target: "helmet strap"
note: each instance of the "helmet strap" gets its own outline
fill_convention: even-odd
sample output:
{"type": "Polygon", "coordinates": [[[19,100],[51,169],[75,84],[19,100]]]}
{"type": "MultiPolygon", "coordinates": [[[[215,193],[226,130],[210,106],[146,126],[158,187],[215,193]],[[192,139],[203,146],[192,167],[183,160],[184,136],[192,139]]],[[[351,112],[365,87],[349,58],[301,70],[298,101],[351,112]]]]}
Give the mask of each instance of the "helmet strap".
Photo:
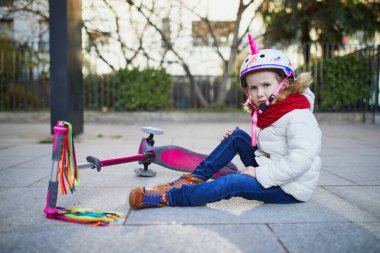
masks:
{"type": "MultiPolygon", "coordinates": [[[[286,77],[286,78],[281,81],[278,85],[275,90],[266,101],[260,104],[257,109],[254,110],[252,114],[252,119],[251,138],[251,144],[252,146],[256,146],[257,144],[256,135],[256,131],[258,119],[258,114],[260,114],[267,110],[270,105],[273,101],[278,95],[285,82],[288,80],[289,76],[286,77]]],[[[250,104],[252,100],[249,97],[249,99],[250,104]]]]}
{"type": "Polygon", "coordinates": [[[267,109],[273,101],[278,95],[280,93],[281,89],[286,81],[288,80],[289,76],[286,77],[286,78],[281,81],[278,85],[275,90],[266,101],[258,106],[257,110],[259,114],[260,114],[266,110],[268,110],[267,109]]]}

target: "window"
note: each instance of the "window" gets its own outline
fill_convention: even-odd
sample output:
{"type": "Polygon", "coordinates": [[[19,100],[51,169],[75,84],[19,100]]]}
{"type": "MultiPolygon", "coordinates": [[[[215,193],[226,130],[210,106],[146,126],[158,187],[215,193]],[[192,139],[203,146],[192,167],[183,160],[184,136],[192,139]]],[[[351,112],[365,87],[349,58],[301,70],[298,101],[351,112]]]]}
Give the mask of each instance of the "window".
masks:
{"type": "Polygon", "coordinates": [[[0,19],[0,39],[13,39],[14,28],[13,23],[13,19],[0,19]]]}
{"type": "Polygon", "coordinates": [[[109,43],[109,39],[111,38],[111,33],[107,32],[106,32],[95,30],[88,32],[88,40],[90,45],[96,44],[99,43],[102,45],[105,45],[109,43]]]}
{"type": "MultiPolygon", "coordinates": [[[[235,21],[209,21],[210,27],[212,31],[216,38],[218,45],[222,46],[226,46],[230,44],[232,39],[233,31],[235,25],[235,21]]],[[[193,46],[212,46],[213,40],[208,26],[206,22],[202,21],[192,21],[192,28],[193,46]]]]}
{"type": "Polygon", "coordinates": [[[162,42],[162,46],[163,48],[167,48],[167,44],[166,43],[171,43],[171,34],[170,19],[167,17],[162,20],[162,27],[161,27],[163,32],[164,38],[165,36],[166,41],[163,40],[162,42]]]}
{"type": "Polygon", "coordinates": [[[0,7],[12,7],[13,5],[14,0],[0,0],[0,7]]]}

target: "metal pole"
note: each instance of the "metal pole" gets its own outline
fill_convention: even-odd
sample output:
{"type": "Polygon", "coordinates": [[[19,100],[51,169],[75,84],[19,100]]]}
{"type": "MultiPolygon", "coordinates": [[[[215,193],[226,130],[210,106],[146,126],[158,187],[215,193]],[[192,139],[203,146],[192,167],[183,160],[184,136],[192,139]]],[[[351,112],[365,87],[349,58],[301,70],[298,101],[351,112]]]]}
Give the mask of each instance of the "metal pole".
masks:
{"type": "Polygon", "coordinates": [[[81,42],[81,0],[49,0],[49,12],[50,16],[49,20],[50,32],[50,87],[51,95],[50,99],[51,113],[51,131],[53,134],[53,128],[57,121],[62,120],[71,122],[73,127],[73,134],[79,134],[83,132],[83,117],[84,119],[83,92],[82,59],[81,42]]]}
{"type": "Polygon", "coordinates": [[[377,45],[377,52],[373,53],[376,55],[377,61],[375,64],[376,70],[376,75],[375,92],[375,102],[373,119],[373,123],[376,123],[376,118],[375,120],[377,110],[379,106],[379,91],[380,79],[379,75],[380,75],[379,71],[380,67],[380,45],[377,45]]]}

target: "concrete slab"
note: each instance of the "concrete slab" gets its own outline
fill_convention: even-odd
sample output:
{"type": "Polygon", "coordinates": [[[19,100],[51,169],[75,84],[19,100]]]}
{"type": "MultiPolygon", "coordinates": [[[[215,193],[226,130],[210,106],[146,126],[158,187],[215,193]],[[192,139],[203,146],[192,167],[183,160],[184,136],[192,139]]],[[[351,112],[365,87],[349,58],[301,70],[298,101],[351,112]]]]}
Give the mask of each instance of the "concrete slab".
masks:
{"type": "Polygon", "coordinates": [[[327,186],[326,189],[330,191],[351,203],[356,206],[362,209],[379,218],[380,218],[380,186],[327,186]]]}
{"type": "Polygon", "coordinates": [[[3,187],[25,187],[30,186],[36,183],[41,181],[43,179],[49,179],[47,178],[51,176],[45,171],[41,170],[35,170],[31,173],[25,169],[11,168],[10,169],[6,169],[0,170],[0,186],[3,187]]]}
{"type": "MultiPolygon", "coordinates": [[[[380,185],[380,173],[378,165],[374,165],[376,161],[374,160],[369,164],[365,166],[355,166],[355,164],[350,164],[348,161],[346,166],[338,167],[331,167],[325,166],[324,169],[345,179],[358,185],[380,185]]],[[[358,161],[354,163],[360,164],[360,162],[358,161]]]]}
{"type": "Polygon", "coordinates": [[[38,139],[44,139],[50,135],[50,122],[43,122],[39,121],[34,123],[27,124],[23,123],[19,124],[5,124],[9,122],[3,122],[3,124],[0,124],[0,143],[15,144],[20,145],[38,143],[38,139]]]}
{"type": "Polygon", "coordinates": [[[347,200],[327,190],[323,187],[318,187],[313,195],[313,200],[328,208],[338,214],[341,215],[351,221],[356,223],[375,222],[380,222],[380,219],[374,215],[364,210],[347,200]]]}
{"type": "MultiPolygon", "coordinates": [[[[35,225],[42,224],[46,225],[58,223],[56,222],[58,221],[46,219],[43,212],[46,204],[47,185],[43,188],[39,187],[29,187],[11,188],[5,187],[0,188],[0,224],[5,225],[35,225]]],[[[125,188],[106,188],[84,188],[72,195],[63,196],[59,195],[57,205],[66,208],[89,208],[98,209],[104,211],[110,211],[121,212],[125,214],[128,209],[127,194],[131,189],[125,188]]],[[[69,224],[74,226],[77,224],[69,224]]]]}
{"type": "Polygon", "coordinates": [[[113,226],[106,228],[97,228],[79,225],[75,227],[75,233],[73,233],[74,227],[60,224],[53,226],[13,226],[9,232],[0,234],[0,247],[2,252],[65,252],[69,251],[74,252],[145,252],[149,253],[154,252],[251,252],[286,252],[277,241],[275,237],[269,229],[264,225],[225,225],[221,226],[193,225],[174,225],[144,226],[113,226]],[[240,236],[243,231],[244,236],[240,236]]]}
{"type": "Polygon", "coordinates": [[[339,176],[337,175],[335,175],[328,171],[324,169],[322,169],[320,175],[318,183],[319,186],[336,185],[355,185],[355,183],[339,176]]]}
{"type": "Polygon", "coordinates": [[[349,223],[316,223],[294,224],[270,224],[270,226],[289,252],[295,253],[299,252],[302,253],[307,252],[312,253],[316,252],[335,253],[337,252],[354,253],[360,252],[375,253],[380,251],[380,239],[373,235],[365,229],[355,224],[349,223]]]}
{"type": "Polygon", "coordinates": [[[317,203],[313,201],[306,203],[282,205],[268,204],[260,205],[255,201],[247,201],[241,198],[233,198],[233,199],[222,201],[216,206],[211,204],[211,205],[196,207],[168,207],[152,209],[135,210],[130,213],[126,224],[216,224],[233,224],[256,223],[270,223],[277,222],[281,223],[298,222],[338,222],[347,221],[345,218],[337,214],[317,203]]]}
{"type": "Polygon", "coordinates": [[[363,227],[369,231],[373,234],[378,238],[380,239],[380,222],[364,222],[362,223],[356,223],[359,225],[363,227]]]}
{"type": "Polygon", "coordinates": [[[14,166],[23,164],[23,163],[31,161],[44,157],[51,160],[52,145],[42,144],[28,144],[24,145],[13,145],[6,148],[1,149],[0,156],[0,170],[14,166]]]}
{"type": "Polygon", "coordinates": [[[323,134],[323,143],[324,145],[352,147],[357,147],[354,145],[361,145],[370,146],[374,145],[378,146],[379,144],[380,134],[378,130],[380,125],[367,124],[348,122],[334,122],[332,123],[320,122],[319,126],[322,130],[323,134]]]}
{"type": "Polygon", "coordinates": [[[14,146],[15,145],[9,144],[1,144],[0,142],[0,150],[10,148],[14,146]]]}
{"type": "MultiPolygon", "coordinates": [[[[138,166],[137,162],[105,168],[100,172],[85,170],[81,171],[81,184],[75,194],[59,198],[58,205],[70,208],[83,207],[96,208],[103,211],[120,211],[127,217],[106,228],[96,228],[46,219],[43,213],[51,163],[51,144],[37,144],[41,139],[50,137],[48,122],[36,124],[0,124],[0,228],[0,252],[65,252],[69,249],[76,252],[257,252],[379,252],[380,222],[378,202],[380,185],[378,165],[380,161],[380,126],[334,122],[320,124],[323,132],[322,162],[324,167],[320,176],[319,185],[310,202],[303,204],[281,205],[269,205],[237,198],[197,207],[174,208],[170,207],[133,211],[129,211],[128,194],[134,186],[152,186],[178,178],[183,173],[173,171],[154,165],[150,167],[158,172],[157,178],[137,178],[133,171],[138,166]]],[[[198,121],[138,120],[124,124],[114,124],[121,118],[111,122],[101,122],[102,114],[98,122],[85,125],[85,134],[76,137],[76,150],[78,162],[82,163],[89,154],[102,159],[136,154],[141,138],[146,135],[139,130],[142,125],[151,125],[164,129],[166,134],[156,137],[156,145],[174,144],[183,146],[198,152],[210,152],[227,129],[235,128],[236,122],[198,121]]],[[[250,132],[249,115],[240,127],[250,132]]]]}
{"type": "Polygon", "coordinates": [[[345,166],[350,165],[350,167],[358,167],[360,168],[369,166],[373,166],[373,162],[376,161],[377,156],[380,151],[380,148],[373,150],[372,148],[370,153],[363,154],[359,154],[355,153],[357,151],[345,149],[340,150],[345,154],[339,154],[339,157],[336,156],[336,153],[332,153],[329,155],[324,155],[324,166],[331,167],[336,167],[340,168],[345,166]],[[350,152],[353,151],[355,152],[350,152]]]}

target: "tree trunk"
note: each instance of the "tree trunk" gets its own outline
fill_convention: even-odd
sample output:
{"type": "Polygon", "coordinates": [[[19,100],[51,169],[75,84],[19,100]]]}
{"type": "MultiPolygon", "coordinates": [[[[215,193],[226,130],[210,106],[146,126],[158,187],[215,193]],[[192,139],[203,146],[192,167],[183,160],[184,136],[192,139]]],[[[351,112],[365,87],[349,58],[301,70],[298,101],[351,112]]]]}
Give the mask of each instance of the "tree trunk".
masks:
{"type": "Polygon", "coordinates": [[[191,86],[194,87],[194,92],[195,90],[196,97],[198,101],[201,105],[201,107],[207,107],[209,104],[202,93],[202,92],[198,85],[195,83],[194,78],[191,72],[190,71],[189,67],[183,62],[182,66],[186,73],[186,77],[187,77],[189,81],[191,86]]]}
{"type": "Polygon", "coordinates": [[[303,21],[301,29],[301,40],[303,47],[303,51],[304,61],[305,65],[309,65],[310,61],[310,57],[311,39],[309,33],[309,24],[307,20],[303,21]]]}
{"type": "Polygon", "coordinates": [[[234,31],[234,35],[231,48],[230,49],[230,53],[228,61],[225,62],[224,72],[223,75],[223,80],[220,87],[218,89],[218,96],[215,104],[218,105],[222,105],[226,102],[227,94],[227,87],[229,83],[230,85],[231,79],[231,75],[235,61],[235,60],[237,53],[239,41],[239,29],[242,15],[247,6],[244,6],[244,5],[243,1],[240,1],[240,2],[237,14],[235,26],[234,31]]]}

